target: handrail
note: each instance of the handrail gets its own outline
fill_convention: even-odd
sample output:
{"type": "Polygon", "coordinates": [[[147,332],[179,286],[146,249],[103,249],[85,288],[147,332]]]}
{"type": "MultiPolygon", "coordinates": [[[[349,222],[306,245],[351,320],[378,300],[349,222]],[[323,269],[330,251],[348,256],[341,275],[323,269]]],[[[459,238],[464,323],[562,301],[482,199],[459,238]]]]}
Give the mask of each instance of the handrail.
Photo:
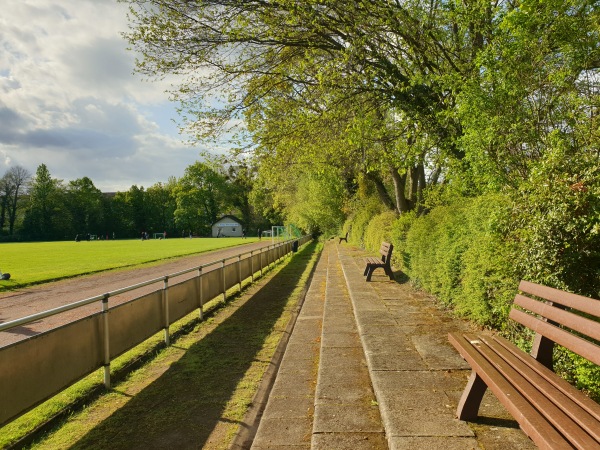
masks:
{"type": "Polygon", "coordinates": [[[72,303],[31,315],[0,324],[0,332],[4,331],[64,312],[84,306],[117,295],[134,290],[179,276],[211,266],[221,263],[225,266],[225,261],[231,260],[249,254],[251,258],[257,250],[261,253],[266,249],[268,250],[285,244],[296,239],[292,239],[276,244],[270,245],[228,257],[180,271],[133,285],[111,291],[72,303]]]}

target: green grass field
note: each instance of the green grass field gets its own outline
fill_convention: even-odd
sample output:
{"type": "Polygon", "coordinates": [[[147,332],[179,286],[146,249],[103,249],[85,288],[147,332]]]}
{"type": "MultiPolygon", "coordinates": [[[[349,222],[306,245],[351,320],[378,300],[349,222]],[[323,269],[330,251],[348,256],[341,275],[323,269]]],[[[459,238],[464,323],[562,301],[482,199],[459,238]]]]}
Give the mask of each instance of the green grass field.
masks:
{"type": "Polygon", "coordinates": [[[163,240],[152,239],[144,241],[138,240],[78,241],[20,243],[0,243],[0,270],[11,274],[10,280],[0,280],[0,291],[65,278],[107,270],[134,266],[176,257],[190,255],[253,242],[258,239],[226,238],[213,239],[209,238],[197,238],[192,239],[176,238],[163,240]]]}

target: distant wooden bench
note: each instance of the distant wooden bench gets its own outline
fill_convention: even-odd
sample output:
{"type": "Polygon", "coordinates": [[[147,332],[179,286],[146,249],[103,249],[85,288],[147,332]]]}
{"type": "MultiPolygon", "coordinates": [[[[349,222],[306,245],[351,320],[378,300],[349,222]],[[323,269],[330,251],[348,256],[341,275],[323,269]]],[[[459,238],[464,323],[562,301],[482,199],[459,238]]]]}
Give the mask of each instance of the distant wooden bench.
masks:
{"type": "Polygon", "coordinates": [[[389,243],[383,242],[380,247],[379,252],[381,254],[381,258],[369,257],[365,259],[366,267],[364,273],[367,276],[366,281],[370,281],[373,273],[375,269],[379,268],[383,268],[391,280],[393,280],[393,272],[391,268],[391,258],[393,250],[393,244],[389,243]]]}
{"type": "Polygon", "coordinates": [[[339,243],[343,242],[341,241],[349,242],[347,241],[349,233],[350,232],[346,232],[345,236],[343,237],[339,237],[339,243]]]}
{"type": "Polygon", "coordinates": [[[600,301],[521,280],[519,290],[523,293],[516,296],[509,317],[536,332],[531,353],[527,354],[501,337],[452,333],[448,335],[450,341],[472,368],[472,373],[458,406],[457,415],[460,420],[476,419],[484,391],[489,388],[518,422],[523,430],[539,448],[558,449],[567,448],[600,449],[600,406],[553,372],[553,345],[558,344],[585,358],[595,364],[600,366],[600,301]]]}

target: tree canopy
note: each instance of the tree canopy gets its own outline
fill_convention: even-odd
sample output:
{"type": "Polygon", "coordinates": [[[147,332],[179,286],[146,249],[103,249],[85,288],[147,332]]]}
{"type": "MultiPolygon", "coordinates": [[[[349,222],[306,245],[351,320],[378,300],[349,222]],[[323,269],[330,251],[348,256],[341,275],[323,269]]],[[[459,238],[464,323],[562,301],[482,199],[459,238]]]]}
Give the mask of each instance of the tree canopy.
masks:
{"type": "Polygon", "coordinates": [[[132,47],[142,52],[137,69],[151,78],[177,73],[183,81],[173,91],[173,99],[180,102],[184,125],[199,139],[214,138],[240,124],[250,151],[270,186],[280,185],[290,171],[319,174],[332,165],[337,168],[350,196],[361,178],[369,180],[384,206],[401,213],[415,209],[425,212],[424,191],[441,182],[453,184],[453,189],[470,194],[511,186],[515,188],[526,181],[551,148],[561,144],[585,152],[595,134],[596,72],[599,66],[598,1],[584,0],[467,1],[463,0],[342,2],[338,0],[300,2],[289,0],[265,1],[224,0],[193,2],[174,0],[130,0],[130,30],[126,35],[132,47]]]}

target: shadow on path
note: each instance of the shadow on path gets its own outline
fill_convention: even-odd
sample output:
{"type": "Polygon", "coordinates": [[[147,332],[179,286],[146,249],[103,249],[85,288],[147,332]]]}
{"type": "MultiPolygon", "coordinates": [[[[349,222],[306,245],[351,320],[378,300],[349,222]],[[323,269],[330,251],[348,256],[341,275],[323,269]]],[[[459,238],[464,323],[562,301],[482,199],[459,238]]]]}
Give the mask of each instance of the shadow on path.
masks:
{"type": "MultiPolygon", "coordinates": [[[[78,449],[101,448],[119,449],[202,448],[219,422],[232,421],[222,415],[240,381],[255,360],[259,358],[267,337],[272,332],[285,308],[287,299],[296,287],[314,252],[315,244],[311,243],[295,255],[293,260],[205,337],[193,344],[179,360],[172,364],[168,370],[111,416],[91,430],[71,448],[78,449]]],[[[219,321],[219,313],[213,319],[219,321]]]]}

